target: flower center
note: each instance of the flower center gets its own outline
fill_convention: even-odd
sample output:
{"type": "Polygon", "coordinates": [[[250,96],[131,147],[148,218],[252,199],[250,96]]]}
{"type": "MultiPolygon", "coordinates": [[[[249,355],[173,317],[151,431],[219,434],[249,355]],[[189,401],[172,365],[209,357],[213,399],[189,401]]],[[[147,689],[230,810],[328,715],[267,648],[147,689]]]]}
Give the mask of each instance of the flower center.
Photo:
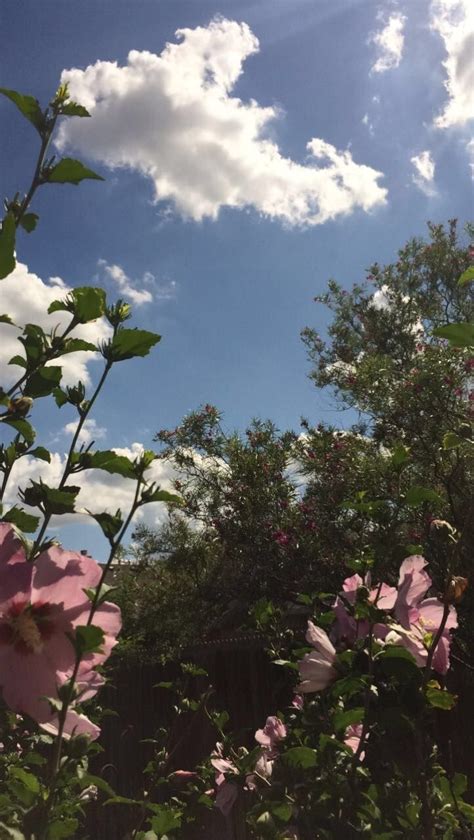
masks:
{"type": "Polygon", "coordinates": [[[38,654],[44,649],[44,639],[48,639],[53,630],[53,625],[50,619],[50,607],[46,604],[40,604],[32,605],[25,602],[17,602],[12,605],[4,617],[7,621],[0,623],[0,643],[12,645],[18,653],[26,654],[31,653],[38,654]]]}

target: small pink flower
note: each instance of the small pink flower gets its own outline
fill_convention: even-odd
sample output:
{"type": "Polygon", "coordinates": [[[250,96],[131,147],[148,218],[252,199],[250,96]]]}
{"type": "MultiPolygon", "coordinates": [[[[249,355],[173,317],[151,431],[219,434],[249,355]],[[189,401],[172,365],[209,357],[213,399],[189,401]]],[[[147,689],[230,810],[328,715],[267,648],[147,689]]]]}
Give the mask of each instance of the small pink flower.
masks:
{"type": "Polygon", "coordinates": [[[285,532],[281,530],[277,530],[273,535],[273,539],[281,546],[285,546],[289,544],[292,538],[285,532]]]}
{"type": "Polygon", "coordinates": [[[370,575],[367,574],[364,581],[357,573],[343,581],[343,590],[345,598],[349,603],[354,604],[357,596],[357,590],[363,586],[369,590],[369,594],[368,599],[370,603],[375,604],[380,609],[389,610],[393,608],[397,597],[397,589],[384,583],[375,587],[371,587],[371,582],[370,575]]]}
{"type": "MultiPolygon", "coordinates": [[[[349,747],[355,754],[358,750],[363,729],[362,724],[356,724],[348,726],[345,732],[344,741],[345,745],[349,747]]],[[[361,760],[363,757],[365,753],[361,753],[361,760]]]]}
{"type": "Polygon", "coordinates": [[[295,695],[291,703],[291,706],[299,710],[302,710],[304,706],[304,699],[302,695],[296,694],[295,695]]]}
{"type": "Polygon", "coordinates": [[[262,746],[268,749],[273,750],[278,742],[286,738],[287,734],[287,730],[285,725],[277,716],[271,716],[267,718],[264,728],[256,731],[255,736],[256,741],[262,746]]]}
{"type": "MultiPolygon", "coordinates": [[[[74,633],[75,627],[87,624],[91,604],[83,589],[96,587],[101,577],[101,569],[92,558],[54,546],[41,553],[34,563],[27,562],[23,546],[10,525],[0,522],[0,684],[5,702],[12,710],[28,714],[49,731],[55,731],[57,719],[45,697],[58,698],[57,689],[71,677],[75,665],[76,655],[68,634],[74,633]]],[[[106,602],[98,606],[93,622],[104,630],[104,641],[101,653],[86,655],[81,663],[77,681],[80,699],[87,699],[95,694],[103,679],[93,669],[106,660],[116,642],[116,636],[121,627],[119,607],[106,602]]],[[[65,735],[86,733],[95,739],[101,730],[71,708],[66,721],[65,735]]]]}
{"type": "Polygon", "coordinates": [[[306,655],[298,664],[301,681],[297,689],[300,692],[304,693],[320,691],[329,686],[337,677],[337,672],[335,668],[336,658],[336,653],[335,649],[326,633],[315,625],[309,620],[306,636],[307,641],[313,646],[314,650],[306,655]]]}

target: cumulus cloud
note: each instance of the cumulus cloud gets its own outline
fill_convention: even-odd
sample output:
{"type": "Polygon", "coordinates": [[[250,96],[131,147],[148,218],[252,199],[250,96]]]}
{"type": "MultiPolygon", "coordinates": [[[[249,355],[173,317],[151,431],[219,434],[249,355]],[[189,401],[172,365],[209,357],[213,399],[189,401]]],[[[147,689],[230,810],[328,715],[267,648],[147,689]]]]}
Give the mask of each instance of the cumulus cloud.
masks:
{"type": "Polygon", "coordinates": [[[435,195],[436,191],[434,187],[435,164],[429,150],[425,150],[418,155],[414,156],[410,159],[415,171],[412,176],[413,181],[419,189],[423,191],[426,195],[431,196],[435,195]]]}
{"type": "Polygon", "coordinates": [[[404,43],[404,28],[406,17],[399,12],[395,12],[386,20],[383,15],[379,16],[379,20],[384,24],[380,30],[372,34],[369,39],[369,43],[373,43],[376,48],[376,59],[370,71],[374,73],[381,73],[398,67],[402,58],[404,43]]]}
{"type": "MultiPolygon", "coordinates": [[[[104,511],[115,513],[119,507],[125,515],[130,508],[135,493],[135,484],[133,480],[94,469],[74,475],[70,483],[82,487],[75,503],[78,514],[53,517],[51,528],[57,528],[62,525],[77,522],[94,524],[84,511],[89,510],[94,513],[104,511]]],[[[19,502],[18,489],[27,486],[30,480],[38,481],[40,477],[51,486],[57,486],[65,466],[65,455],[53,451],[49,464],[27,456],[15,461],[5,499],[7,507],[19,502]]],[[[165,491],[174,492],[173,482],[178,474],[176,468],[170,461],[155,460],[148,473],[150,480],[159,484],[165,491]]],[[[138,510],[133,523],[143,522],[151,526],[155,526],[165,523],[167,516],[167,506],[162,503],[151,503],[138,510]]],[[[141,443],[133,443],[130,447],[113,449],[118,453],[133,459],[144,451],[141,443]]],[[[27,509],[34,514],[36,509],[27,509]]]]}
{"type": "MultiPolygon", "coordinates": [[[[36,323],[48,332],[57,325],[63,330],[72,317],[67,312],[58,312],[48,315],[47,308],[53,300],[65,298],[70,289],[61,278],[54,277],[45,282],[35,274],[29,271],[26,265],[18,263],[15,269],[8,277],[1,281],[1,312],[9,314],[17,327],[22,327],[28,323],[36,323]]],[[[20,377],[20,367],[8,365],[8,361],[15,355],[22,355],[23,346],[17,341],[18,329],[9,325],[0,324],[0,381],[5,389],[10,386],[20,377]]],[[[73,384],[80,379],[87,385],[90,380],[88,365],[99,355],[85,352],[75,352],[62,357],[63,379],[64,384],[73,384]]],[[[112,332],[104,320],[98,320],[89,324],[78,326],[72,334],[95,344],[107,338],[112,332]]]]}
{"type": "Polygon", "coordinates": [[[356,163],[347,149],[341,151],[322,139],[313,138],[306,144],[307,156],[303,163],[284,157],[269,133],[280,114],[276,107],[262,106],[254,100],[244,102],[232,93],[247,58],[259,50],[259,42],[246,24],[217,18],[207,26],[177,30],[178,43],[167,44],[161,54],[132,50],[124,67],[109,61],[99,61],[83,70],[76,68],[63,71],[61,81],[69,83],[71,95],[90,109],[92,120],[71,120],[62,124],[57,139],[58,149],[75,148],[112,168],[127,167],[144,175],[153,182],[155,202],[168,201],[184,217],[199,221],[206,217],[216,219],[222,207],[252,208],[262,215],[290,225],[317,225],[358,208],[369,211],[386,201],[386,190],[377,183],[383,175],[369,166],[356,163]]]}
{"type": "Polygon", "coordinates": [[[100,259],[98,264],[105,277],[113,281],[120,293],[130,302],[137,306],[154,301],[161,301],[174,299],[176,297],[177,285],[175,281],[163,283],[158,283],[154,275],[150,272],[145,272],[138,284],[149,288],[137,288],[137,284],[130,279],[121,266],[114,264],[109,264],[106,260],[100,259]]]}
{"type": "Polygon", "coordinates": [[[435,120],[435,125],[441,128],[464,125],[467,121],[474,118],[474,5],[472,0],[432,0],[431,9],[431,26],[442,38],[447,55],[443,65],[446,71],[445,85],[448,95],[448,100],[442,112],[435,120]]]}
{"type": "MultiPolygon", "coordinates": [[[[88,444],[92,441],[100,440],[105,438],[107,432],[106,428],[99,426],[95,420],[96,419],[86,419],[78,437],[78,444],[88,444]]],[[[63,434],[72,436],[75,433],[77,425],[77,421],[73,421],[66,424],[63,429],[63,434]]]]}

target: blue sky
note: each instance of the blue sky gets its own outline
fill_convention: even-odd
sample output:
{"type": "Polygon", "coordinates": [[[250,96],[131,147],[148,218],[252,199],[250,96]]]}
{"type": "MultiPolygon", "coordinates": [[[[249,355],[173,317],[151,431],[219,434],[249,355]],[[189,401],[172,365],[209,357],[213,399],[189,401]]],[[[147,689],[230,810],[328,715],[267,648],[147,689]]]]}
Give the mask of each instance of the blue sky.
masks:
{"type": "MultiPolygon", "coordinates": [[[[251,416],[270,417],[282,428],[298,426],[300,416],[344,425],[350,422],[308,380],[309,365],[298,332],[308,324],[324,332],[325,314],[312,301],[332,276],[346,286],[362,278],[371,261],[388,262],[410,236],[424,234],[426,220],[469,219],[473,211],[474,126],[472,34],[473,13],[468,0],[373,2],[366,0],[260,0],[256,2],[156,0],[41,0],[25,0],[1,5],[2,84],[48,101],[64,70],[74,95],[91,109],[92,120],[72,120],[59,139],[61,153],[81,158],[106,178],[106,182],[43,189],[34,205],[41,222],[32,237],[22,236],[17,249],[25,289],[30,289],[32,272],[40,278],[25,296],[25,318],[30,319],[34,293],[48,297],[48,278],[60,278],[68,286],[103,283],[114,298],[127,283],[136,299],[134,324],[162,333],[163,341],[148,359],[131,362],[116,371],[95,414],[97,445],[127,447],[138,441],[150,447],[155,430],[176,425],[185,413],[208,401],[223,410],[226,427],[244,429],[251,416]]],[[[0,102],[1,192],[8,196],[26,187],[36,151],[36,134],[7,100],[0,102]]],[[[42,432],[61,458],[69,439],[63,427],[74,418],[38,409],[42,432]]],[[[102,551],[94,528],[71,527],[70,536],[102,551]]],[[[97,364],[87,368],[93,381],[97,364]]]]}

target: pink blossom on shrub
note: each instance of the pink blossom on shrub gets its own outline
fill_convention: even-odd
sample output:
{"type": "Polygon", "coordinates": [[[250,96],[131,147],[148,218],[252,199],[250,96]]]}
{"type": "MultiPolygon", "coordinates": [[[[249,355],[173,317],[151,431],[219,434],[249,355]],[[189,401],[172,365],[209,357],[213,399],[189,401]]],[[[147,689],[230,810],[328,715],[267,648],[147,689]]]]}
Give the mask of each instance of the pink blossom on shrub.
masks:
{"type": "Polygon", "coordinates": [[[286,738],[287,734],[287,730],[285,725],[277,716],[269,716],[266,721],[264,728],[256,731],[255,736],[256,741],[262,746],[270,750],[274,749],[278,742],[286,738]]]}
{"type": "MultiPolygon", "coordinates": [[[[28,714],[49,731],[55,731],[57,719],[45,697],[58,698],[57,688],[71,678],[76,658],[75,650],[67,634],[73,634],[76,627],[87,624],[91,604],[83,589],[98,586],[102,571],[92,558],[54,546],[41,553],[34,563],[27,562],[23,546],[12,527],[5,523],[0,523],[0,684],[5,702],[13,710],[28,714]]],[[[104,640],[101,653],[85,655],[78,674],[79,699],[87,699],[95,694],[103,681],[93,668],[106,660],[116,642],[116,637],[121,625],[119,607],[106,602],[98,607],[93,622],[104,630],[104,640]]],[[[66,721],[65,734],[85,732],[96,738],[100,730],[72,708],[66,721]]]]}
{"type": "MultiPolygon", "coordinates": [[[[445,606],[435,598],[427,598],[416,607],[411,608],[409,629],[400,625],[394,625],[386,638],[386,643],[402,645],[412,653],[419,667],[426,667],[430,647],[442,621],[445,606]]],[[[455,608],[450,606],[446,624],[433,656],[432,663],[433,669],[441,674],[445,674],[449,667],[449,657],[451,640],[450,631],[457,627],[457,616],[455,608]]]]}
{"type": "Polygon", "coordinates": [[[298,664],[301,681],[296,690],[303,693],[320,691],[332,683],[337,677],[337,672],[334,666],[336,661],[336,651],[325,631],[315,625],[309,620],[306,636],[307,641],[313,646],[314,650],[306,654],[298,664]]]}
{"type": "Polygon", "coordinates": [[[395,603],[397,596],[397,592],[396,588],[383,583],[379,586],[371,587],[371,581],[370,574],[367,574],[364,581],[357,573],[343,581],[343,592],[346,599],[349,603],[354,604],[357,596],[357,590],[362,587],[366,587],[369,591],[368,599],[370,603],[376,604],[379,609],[386,610],[392,609],[395,603]]]}
{"type": "Polygon", "coordinates": [[[211,755],[211,763],[216,771],[215,782],[217,790],[215,803],[224,816],[228,816],[238,795],[238,791],[236,785],[227,781],[225,773],[237,774],[238,770],[232,761],[224,757],[223,752],[223,744],[218,742],[213,753],[211,755]]]}
{"type": "Polygon", "coordinates": [[[230,813],[238,795],[238,789],[236,785],[225,780],[218,785],[218,788],[215,801],[216,806],[220,811],[226,818],[230,813]]]}
{"type": "MultiPolygon", "coordinates": [[[[351,725],[345,730],[344,741],[345,745],[351,749],[355,754],[358,750],[363,729],[362,724],[354,724],[356,725],[351,725]]],[[[362,752],[360,757],[363,758],[364,757],[364,753],[362,752]]]]}
{"type": "Polygon", "coordinates": [[[405,559],[402,563],[400,567],[398,586],[398,593],[394,611],[397,619],[407,630],[410,626],[410,612],[421,600],[432,584],[432,579],[425,570],[427,562],[421,555],[414,555],[405,559]]]}

